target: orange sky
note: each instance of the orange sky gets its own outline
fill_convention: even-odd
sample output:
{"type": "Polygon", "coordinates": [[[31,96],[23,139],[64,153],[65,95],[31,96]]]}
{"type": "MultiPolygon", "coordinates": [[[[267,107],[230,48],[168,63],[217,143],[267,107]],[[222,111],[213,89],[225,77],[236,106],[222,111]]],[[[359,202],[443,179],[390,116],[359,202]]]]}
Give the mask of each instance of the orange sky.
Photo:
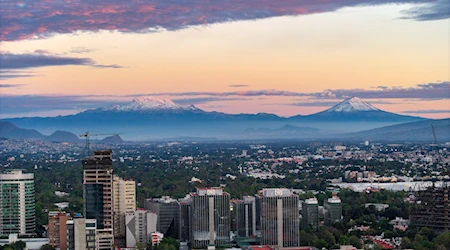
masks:
{"type": "MultiPolygon", "coordinates": [[[[450,36],[448,19],[422,22],[399,18],[401,12],[408,9],[411,5],[384,5],[373,7],[346,8],[333,12],[296,17],[288,16],[271,18],[253,21],[242,21],[194,27],[180,30],[149,33],[121,33],[114,31],[86,32],[56,35],[43,39],[0,42],[1,51],[16,54],[45,50],[51,55],[89,58],[101,65],[118,65],[123,68],[103,68],[81,65],[53,66],[25,69],[35,75],[31,77],[2,79],[0,83],[22,86],[0,89],[2,95],[117,95],[150,94],[164,92],[223,92],[245,90],[280,90],[304,93],[315,93],[327,90],[350,89],[371,89],[378,86],[413,88],[420,84],[450,81],[450,36]],[[85,48],[87,52],[73,53],[74,48],[85,48]],[[229,85],[247,85],[238,89],[229,85]]],[[[199,108],[235,113],[246,112],[250,113],[265,112],[282,115],[307,114],[323,110],[327,106],[293,106],[298,102],[316,102],[315,98],[284,96],[260,96],[230,101],[214,101],[196,104],[199,108]]],[[[446,99],[430,100],[396,98],[391,99],[377,98],[368,99],[380,108],[392,112],[423,110],[424,113],[410,114],[437,118],[450,116],[450,89],[446,99]],[[449,111],[437,113],[431,110],[449,111]],[[375,104],[383,100],[385,104],[375,104]]],[[[340,100],[324,99],[329,102],[340,100]]]]}

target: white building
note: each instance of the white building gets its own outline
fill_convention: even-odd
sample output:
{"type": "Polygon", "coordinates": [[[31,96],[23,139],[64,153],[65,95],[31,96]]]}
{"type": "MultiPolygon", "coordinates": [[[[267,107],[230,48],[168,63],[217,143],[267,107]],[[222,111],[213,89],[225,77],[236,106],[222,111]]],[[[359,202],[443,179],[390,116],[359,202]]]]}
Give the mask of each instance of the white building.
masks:
{"type": "Polygon", "coordinates": [[[126,237],[126,247],[134,247],[137,243],[141,243],[146,244],[151,242],[152,240],[151,234],[157,231],[157,214],[153,212],[146,210],[137,210],[130,213],[125,213],[126,237]]]}
{"type": "Polygon", "coordinates": [[[69,220],[66,222],[67,232],[67,250],[94,250],[98,249],[99,241],[100,240],[97,236],[97,224],[95,219],[77,218],[73,220],[69,220]]]}

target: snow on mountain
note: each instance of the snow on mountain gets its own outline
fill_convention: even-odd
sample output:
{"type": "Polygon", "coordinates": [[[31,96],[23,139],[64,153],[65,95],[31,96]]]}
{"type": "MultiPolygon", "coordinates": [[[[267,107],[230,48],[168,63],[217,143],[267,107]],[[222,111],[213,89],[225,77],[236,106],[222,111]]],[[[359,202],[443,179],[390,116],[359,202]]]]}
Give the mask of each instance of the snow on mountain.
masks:
{"type": "Polygon", "coordinates": [[[125,111],[137,111],[160,110],[178,110],[195,111],[200,110],[192,105],[187,106],[185,105],[180,105],[175,103],[171,100],[166,98],[157,98],[150,96],[145,96],[141,97],[134,98],[130,104],[124,105],[115,105],[102,110],[125,111]]]}
{"type": "Polygon", "coordinates": [[[349,112],[368,111],[381,111],[370,104],[364,101],[357,97],[353,97],[347,99],[340,103],[325,111],[326,112],[349,112]]]}

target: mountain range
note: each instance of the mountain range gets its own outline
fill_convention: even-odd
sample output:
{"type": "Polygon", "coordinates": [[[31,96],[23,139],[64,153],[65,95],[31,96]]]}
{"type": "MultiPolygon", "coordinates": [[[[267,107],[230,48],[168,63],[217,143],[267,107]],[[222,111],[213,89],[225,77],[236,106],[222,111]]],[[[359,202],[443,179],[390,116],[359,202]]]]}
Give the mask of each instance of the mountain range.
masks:
{"type": "Polygon", "coordinates": [[[350,133],[403,123],[428,120],[423,118],[396,114],[381,110],[356,97],[349,98],[338,104],[324,111],[314,114],[304,116],[300,115],[289,117],[282,117],[272,114],[263,113],[253,114],[229,114],[218,112],[208,112],[191,105],[187,106],[174,103],[169,99],[161,99],[153,97],[140,97],[134,99],[131,103],[124,105],[116,105],[83,111],[74,115],[51,117],[11,118],[1,120],[5,122],[10,122],[15,125],[30,130],[22,133],[30,133],[36,137],[40,136],[34,132],[38,131],[48,134],[58,131],[70,131],[77,134],[86,130],[93,131],[102,131],[102,133],[123,133],[127,139],[138,140],[184,137],[216,137],[220,139],[259,138],[276,137],[283,133],[285,138],[291,136],[300,137],[328,137],[332,135],[350,133]]]}

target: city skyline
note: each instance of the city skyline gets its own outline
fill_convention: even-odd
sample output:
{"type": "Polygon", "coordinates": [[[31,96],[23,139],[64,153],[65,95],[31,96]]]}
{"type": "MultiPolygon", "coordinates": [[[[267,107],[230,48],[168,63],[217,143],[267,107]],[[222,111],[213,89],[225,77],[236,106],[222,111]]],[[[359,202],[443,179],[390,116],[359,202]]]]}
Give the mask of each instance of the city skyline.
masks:
{"type": "Polygon", "coordinates": [[[450,118],[449,37],[448,33],[449,3],[441,0],[431,1],[386,0],[375,5],[370,1],[277,1],[277,3],[253,1],[206,2],[202,4],[193,1],[175,2],[153,1],[149,3],[135,0],[124,3],[114,1],[101,5],[79,1],[66,3],[2,1],[0,10],[2,25],[0,33],[0,90],[2,94],[0,118],[31,116],[51,116],[73,114],[87,109],[130,102],[134,97],[147,95],[171,99],[180,104],[193,105],[206,111],[217,111],[229,113],[272,113],[283,116],[312,114],[326,109],[348,97],[357,96],[386,111],[429,118],[450,118]]]}

